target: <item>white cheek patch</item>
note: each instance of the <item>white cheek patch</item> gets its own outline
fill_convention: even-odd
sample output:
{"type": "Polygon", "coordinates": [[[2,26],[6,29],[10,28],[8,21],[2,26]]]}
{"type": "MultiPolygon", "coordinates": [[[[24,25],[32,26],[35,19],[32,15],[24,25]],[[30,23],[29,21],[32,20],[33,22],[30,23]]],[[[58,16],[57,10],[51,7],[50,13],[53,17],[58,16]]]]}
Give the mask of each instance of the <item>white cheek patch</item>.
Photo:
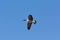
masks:
{"type": "Polygon", "coordinates": [[[27,18],[27,23],[29,21],[27,18]]]}
{"type": "Polygon", "coordinates": [[[35,23],[35,20],[33,20],[32,23],[35,23]]]}

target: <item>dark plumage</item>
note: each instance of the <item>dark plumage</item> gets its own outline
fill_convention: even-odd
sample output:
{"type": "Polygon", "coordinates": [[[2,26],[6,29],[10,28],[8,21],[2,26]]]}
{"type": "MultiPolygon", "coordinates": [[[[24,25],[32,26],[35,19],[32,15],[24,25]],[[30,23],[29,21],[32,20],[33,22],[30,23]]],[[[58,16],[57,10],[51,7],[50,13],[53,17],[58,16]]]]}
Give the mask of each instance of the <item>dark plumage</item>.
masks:
{"type": "MultiPolygon", "coordinates": [[[[33,22],[33,18],[32,15],[29,15],[28,17],[27,28],[29,31],[33,22]]],[[[36,19],[34,23],[35,25],[36,23],[36,19]]]]}

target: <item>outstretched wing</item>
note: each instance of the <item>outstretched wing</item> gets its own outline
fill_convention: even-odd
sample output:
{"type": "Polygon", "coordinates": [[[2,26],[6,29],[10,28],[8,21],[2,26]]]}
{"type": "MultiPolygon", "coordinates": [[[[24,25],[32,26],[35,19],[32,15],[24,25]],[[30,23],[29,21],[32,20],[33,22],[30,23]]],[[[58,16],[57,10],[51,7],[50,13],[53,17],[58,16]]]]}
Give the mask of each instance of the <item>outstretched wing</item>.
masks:
{"type": "Polygon", "coordinates": [[[36,24],[38,22],[35,20],[34,24],[36,24]]]}
{"type": "Polygon", "coordinates": [[[30,30],[32,23],[27,23],[27,29],[30,30]]]}

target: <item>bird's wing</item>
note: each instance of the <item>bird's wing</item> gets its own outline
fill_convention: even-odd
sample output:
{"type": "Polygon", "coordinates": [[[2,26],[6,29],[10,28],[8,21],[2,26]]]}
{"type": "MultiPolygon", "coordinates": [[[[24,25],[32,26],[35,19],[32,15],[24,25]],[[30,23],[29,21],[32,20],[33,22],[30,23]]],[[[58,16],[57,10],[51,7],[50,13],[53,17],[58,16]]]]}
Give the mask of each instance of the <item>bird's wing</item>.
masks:
{"type": "Polygon", "coordinates": [[[33,20],[32,23],[36,24],[37,23],[36,20],[33,20]]]}
{"type": "Polygon", "coordinates": [[[36,24],[38,22],[35,20],[34,24],[36,24]]]}
{"type": "Polygon", "coordinates": [[[30,30],[32,23],[27,23],[27,29],[30,30]]]}

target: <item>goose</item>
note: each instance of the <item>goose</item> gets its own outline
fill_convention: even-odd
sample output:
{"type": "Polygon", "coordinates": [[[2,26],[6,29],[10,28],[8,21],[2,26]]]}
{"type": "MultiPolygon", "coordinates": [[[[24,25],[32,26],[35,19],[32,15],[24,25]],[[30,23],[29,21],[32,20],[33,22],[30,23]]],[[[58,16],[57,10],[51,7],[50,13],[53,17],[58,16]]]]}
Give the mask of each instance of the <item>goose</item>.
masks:
{"type": "Polygon", "coordinates": [[[25,19],[22,21],[27,21],[27,29],[30,30],[32,24],[36,24],[36,20],[34,20],[32,15],[30,15],[32,14],[28,15],[28,19],[27,20],[25,19]]]}

